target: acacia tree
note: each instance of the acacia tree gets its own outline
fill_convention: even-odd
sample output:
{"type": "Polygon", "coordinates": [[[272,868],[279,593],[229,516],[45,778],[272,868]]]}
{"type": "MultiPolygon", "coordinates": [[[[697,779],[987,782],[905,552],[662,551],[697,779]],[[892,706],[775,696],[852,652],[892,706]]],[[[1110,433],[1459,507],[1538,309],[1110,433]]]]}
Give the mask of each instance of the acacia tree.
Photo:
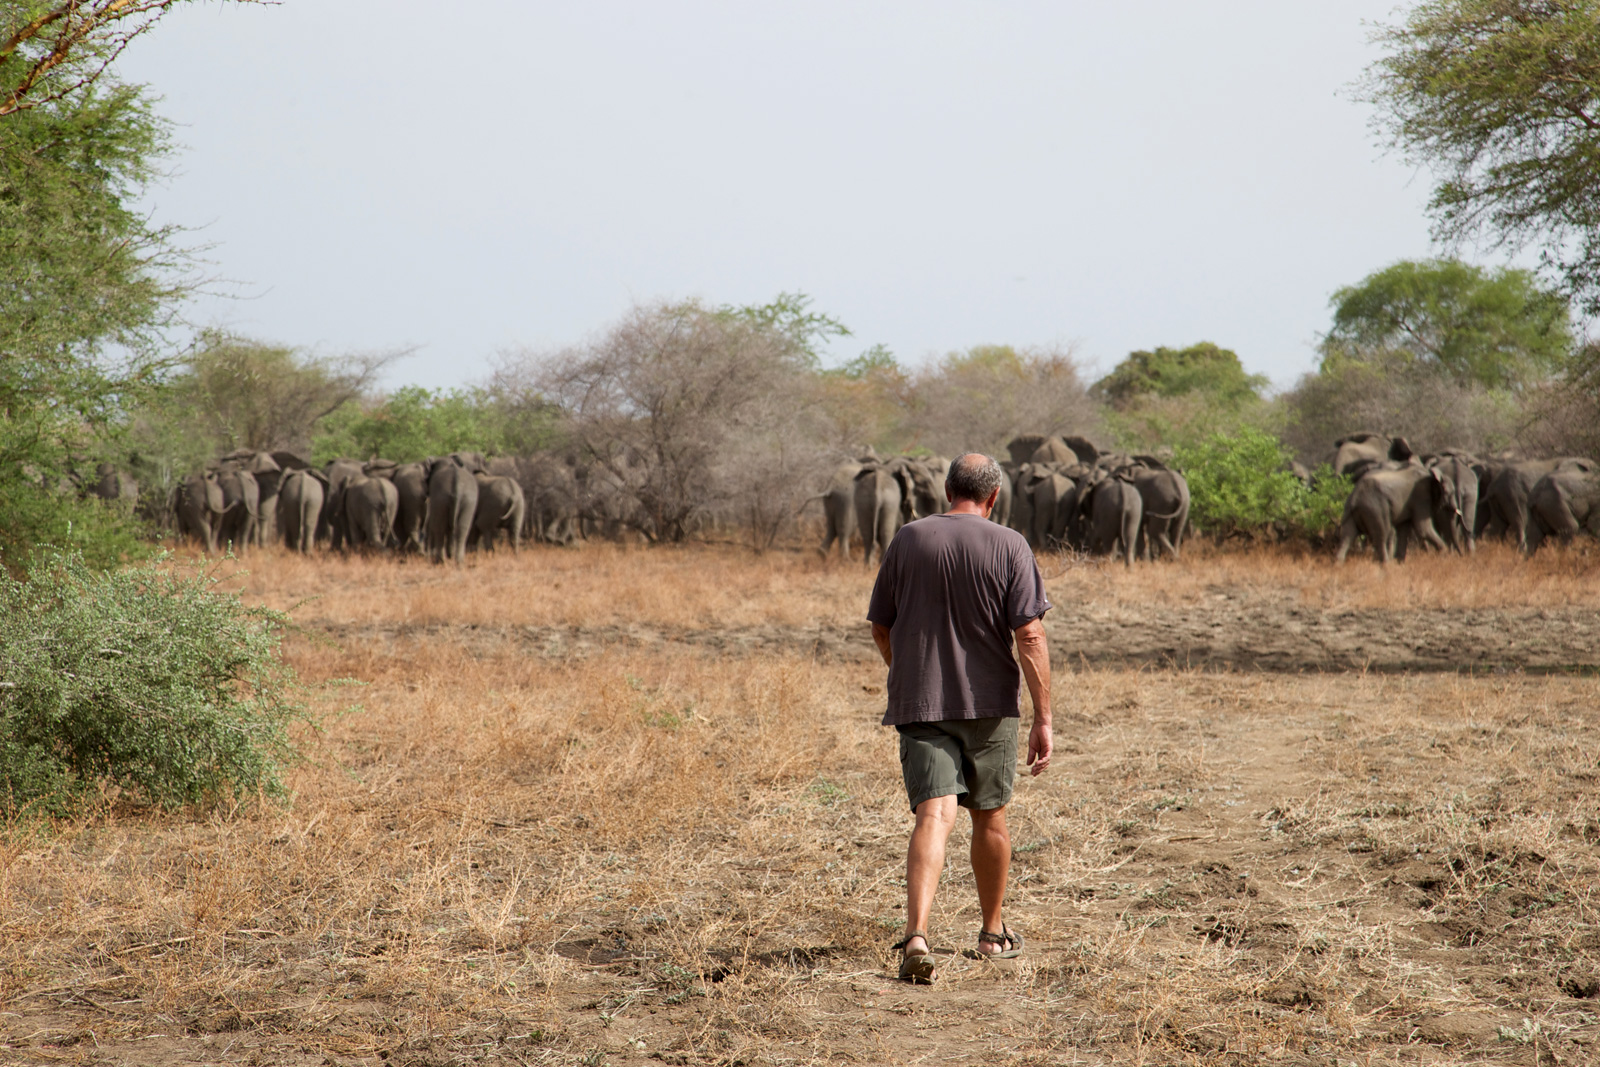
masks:
{"type": "MultiPolygon", "coordinates": [[[[0,21],[0,117],[61,100],[89,89],[104,75],[111,64],[133,40],[150,30],[179,0],[8,0],[0,21]]],[[[259,0],[234,0],[240,3],[253,3],[259,0]]]]}
{"type": "Polygon", "coordinates": [[[789,333],[738,309],[710,310],[695,302],[637,307],[597,341],[538,359],[540,393],[562,409],[565,441],[594,473],[589,482],[607,486],[624,504],[615,518],[653,541],[682,541],[705,519],[721,514],[748,520],[770,531],[775,500],[783,513],[793,514],[791,497],[804,486],[800,473],[814,447],[798,429],[808,407],[810,355],[789,333]]]}
{"type": "Polygon", "coordinates": [[[1508,268],[1488,270],[1450,258],[1425,261],[1401,261],[1370,275],[1357,284],[1337,290],[1332,297],[1333,323],[1322,344],[1324,360],[1407,357],[1463,383],[1476,382],[1488,388],[1517,388],[1544,380],[1566,367],[1574,342],[1567,298],[1542,286],[1530,271],[1508,268]]]}
{"type": "MultiPolygon", "coordinates": [[[[128,42],[151,27],[176,0],[80,0],[52,3],[12,0],[0,7],[0,561],[10,562],[34,543],[46,540],[89,547],[84,537],[98,522],[65,495],[40,489],[64,484],[74,460],[123,419],[130,402],[152,391],[176,360],[162,338],[197,280],[176,228],[157,226],[132,207],[170,149],[167,125],[155,115],[142,88],[119,83],[106,71],[128,42]]],[[[99,552],[96,561],[115,560],[115,553],[99,552]]]]}
{"type": "Polygon", "coordinates": [[[1363,92],[1379,109],[1376,126],[1409,160],[1432,168],[1439,177],[1430,201],[1437,237],[1450,242],[1483,237],[1515,247],[1533,244],[1588,313],[1600,313],[1600,0],[1428,0],[1415,6],[1401,25],[1380,27],[1374,39],[1389,52],[1369,69],[1363,92]]]}
{"type": "Polygon", "coordinates": [[[1026,432],[1098,435],[1102,427],[1097,407],[1089,396],[1071,349],[1020,350],[1008,345],[985,345],[948,355],[914,375],[907,392],[905,426],[913,444],[950,456],[974,449],[997,455],[1007,440],[1026,432]]]}

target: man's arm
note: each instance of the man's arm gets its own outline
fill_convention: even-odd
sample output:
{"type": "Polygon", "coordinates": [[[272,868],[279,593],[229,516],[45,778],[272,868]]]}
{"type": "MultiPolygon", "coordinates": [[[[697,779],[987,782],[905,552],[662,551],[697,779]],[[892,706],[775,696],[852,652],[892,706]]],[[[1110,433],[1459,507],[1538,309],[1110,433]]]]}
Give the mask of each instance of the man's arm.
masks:
{"type": "Polygon", "coordinates": [[[871,623],[871,629],[873,638],[886,665],[892,667],[892,651],[890,633],[890,627],[884,626],[877,623],[871,623]]]}
{"type": "MultiPolygon", "coordinates": [[[[1051,681],[1048,646],[1042,619],[1035,619],[1014,631],[1018,657],[1034,709],[1034,717],[1029,736],[1027,759],[1031,774],[1036,776],[1048,767],[1053,749],[1052,734],[1051,681]]],[[[887,629],[883,642],[887,642],[887,629]]]]}

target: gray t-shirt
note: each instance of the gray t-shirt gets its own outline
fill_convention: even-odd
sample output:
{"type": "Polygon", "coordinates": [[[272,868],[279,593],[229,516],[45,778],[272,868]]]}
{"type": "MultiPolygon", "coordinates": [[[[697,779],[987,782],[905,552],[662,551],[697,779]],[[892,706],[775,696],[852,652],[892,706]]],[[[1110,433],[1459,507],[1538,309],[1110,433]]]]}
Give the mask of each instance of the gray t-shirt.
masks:
{"type": "Polygon", "coordinates": [[[1019,717],[1021,671],[1012,651],[1014,630],[1043,615],[1051,607],[1033,554],[1022,534],[974,515],[932,515],[903,526],[886,549],[870,600],[868,621],[890,628],[892,657],[884,725],[993,717],[1019,717]]]}

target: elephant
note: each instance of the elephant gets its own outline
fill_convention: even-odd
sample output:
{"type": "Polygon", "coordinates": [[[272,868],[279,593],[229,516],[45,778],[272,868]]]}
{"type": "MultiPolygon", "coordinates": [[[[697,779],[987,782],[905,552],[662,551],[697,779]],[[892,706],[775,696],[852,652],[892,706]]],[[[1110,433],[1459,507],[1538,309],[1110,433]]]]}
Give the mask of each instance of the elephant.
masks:
{"type": "Polygon", "coordinates": [[[256,480],[258,501],[257,518],[253,531],[253,542],[258,548],[277,538],[273,528],[277,507],[277,497],[284,467],[271,452],[241,449],[222,457],[218,464],[220,471],[241,470],[249,473],[256,480]]]}
{"type": "Polygon", "coordinates": [[[1142,461],[1133,471],[1133,483],[1140,495],[1142,508],[1142,524],[1140,534],[1141,552],[1147,552],[1152,563],[1164,549],[1175,560],[1180,558],[1181,545],[1190,505],[1190,492],[1183,473],[1162,467],[1153,469],[1142,461]]]}
{"type": "Polygon", "coordinates": [[[1067,445],[1059,435],[1053,435],[1046,438],[1032,454],[1029,458],[1030,462],[1036,465],[1046,464],[1061,465],[1069,465],[1077,461],[1078,457],[1067,445]]]}
{"type": "Polygon", "coordinates": [[[1434,515],[1442,505],[1448,515],[1453,505],[1453,488],[1446,474],[1438,468],[1412,463],[1402,468],[1371,470],[1357,481],[1345,503],[1336,560],[1342,564],[1358,534],[1365,535],[1379,563],[1385,564],[1392,558],[1405,559],[1408,535],[1413,532],[1426,543],[1442,551],[1447,546],[1434,527],[1434,515]]]}
{"type": "Polygon", "coordinates": [[[242,552],[254,543],[259,525],[260,489],[254,477],[248,470],[224,468],[218,475],[218,482],[222,490],[225,504],[225,513],[217,531],[218,540],[242,552]]]}
{"type": "Polygon", "coordinates": [[[995,506],[990,515],[990,520],[1004,526],[1010,526],[1010,516],[1014,503],[1014,496],[1011,470],[1005,470],[1006,477],[1002,478],[995,506]]]}
{"type": "Polygon", "coordinates": [[[928,473],[933,486],[933,492],[937,507],[936,513],[946,513],[951,505],[944,488],[947,481],[952,461],[942,456],[934,455],[922,458],[921,464],[928,473]]]}
{"type": "Polygon", "coordinates": [[[1563,543],[1569,542],[1581,529],[1600,539],[1600,470],[1593,465],[1567,463],[1556,468],[1536,483],[1529,496],[1530,516],[1526,554],[1533,555],[1547,536],[1558,536],[1563,543]]]}
{"type": "Polygon", "coordinates": [[[1501,536],[1511,538],[1520,550],[1527,552],[1529,533],[1529,497],[1534,486],[1547,475],[1564,468],[1583,470],[1597,469],[1593,461],[1574,457],[1516,462],[1505,465],[1497,471],[1482,491],[1485,506],[1480,508],[1477,535],[1501,536]]]}
{"type": "Polygon", "coordinates": [[[1052,463],[1069,466],[1080,463],[1087,464],[1094,464],[1102,454],[1098,448],[1085,438],[1076,435],[1070,436],[1052,435],[1044,440],[1029,458],[1032,463],[1052,463]]]}
{"type": "Polygon", "coordinates": [[[835,542],[839,545],[840,560],[847,559],[850,539],[856,528],[854,493],[856,476],[862,471],[863,463],[858,461],[840,463],[835,469],[826,488],[820,497],[824,516],[824,536],[819,551],[824,560],[828,557],[835,542]]]}
{"type": "Polygon", "coordinates": [[[1336,473],[1353,476],[1358,475],[1360,466],[1381,463],[1386,460],[1404,463],[1412,459],[1414,454],[1404,437],[1390,437],[1369,432],[1360,432],[1340,438],[1334,442],[1334,454],[1331,462],[1336,473]]]}
{"type": "Polygon", "coordinates": [[[326,493],[323,511],[318,523],[318,539],[327,538],[332,549],[341,551],[348,536],[344,515],[344,490],[347,484],[356,478],[365,477],[361,464],[349,459],[337,459],[326,465],[323,470],[326,481],[326,493]]]}
{"type": "Polygon", "coordinates": [[[286,471],[278,486],[277,503],[277,528],[283,537],[286,548],[308,554],[314,546],[318,522],[321,515],[326,496],[326,479],[322,472],[311,469],[291,469],[286,471]]]}
{"type": "Polygon", "coordinates": [[[1038,481],[1046,477],[1046,473],[1029,460],[1018,464],[1012,479],[1012,500],[1008,515],[1008,524],[1029,539],[1030,546],[1034,544],[1033,539],[1034,520],[1033,515],[1033,488],[1038,481]]]}
{"type": "Polygon", "coordinates": [[[1019,466],[1031,462],[1034,454],[1048,439],[1047,435],[1032,433],[1018,435],[1008,442],[1006,447],[1010,455],[1011,462],[1019,466]]]}
{"type": "Polygon", "coordinates": [[[343,507],[344,527],[350,548],[357,550],[384,550],[389,545],[398,509],[398,492],[393,482],[385,478],[360,475],[346,482],[343,491],[343,507]]]}
{"type": "Polygon", "coordinates": [[[474,474],[448,457],[433,459],[428,465],[427,547],[435,563],[450,559],[459,566],[464,563],[466,545],[477,509],[479,487],[474,474]]]}
{"type": "Polygon", "coordinates": [[[853,480],[857,527],[861,534],[864,548],[864,565],[871,566],[874,547],[882,554],[901,525],[919,516],[938,513],[938,502],[931,476],[922,464],[906,456],[865,464],[853,480]]]}
{"type": "Polygon", "coordinates": [[[397,546],[402,553],[426,551],[424,535],[427,515],[428,496],[426,467],[419,463],[408,463],[394,469],[391,480],[397,492],[397,512],[393,530],[397,546]]]}
{"type": "Polygon", "coordinates": [[[1456,449],[1447,451],[1424,458],[1424,465],[1440,469],[1449,480],[1452,490],[1450,499],[1442,501],[1433,516],[1436,529],[1450,546],[1462,554],[1475,553],[1475,528],[1480,490],[1479,473],[1482,465],[1468,453],[1456,449]]]}
{"type": "Polygon", "coordinates": [[[1143,502],[1129,472],[1121,471],[1101,478],[1087,487],[1079,496],[1078,512],[1086,518],[1086,543],[1089,551],[1099,554],[1121,555],[1126,567],[1131,568],[1136,553],[1142,520],[1143,502]]]}
{"type": "Polygon", "coordinates": [[[131,512],[138,507],[138,483],[128,474],[119,470],[112,463],[102,462],[96,467],[96,480],[90,491],[92,495],[112,503],[131,512]]]}
{"type": "Polygon", "coordinates": [[[520,484],[513,477],[476,474],[478,493],[469,543],[481,542],[484,551],[493,551],[496,531],[505,531],[510,541],[513,552],[520,550],[526,507],[525,495],[520,484]]]}
{"type": "Polygon", "coordinates": [[[1036,465],[1030,500],[1031,528],[1025,535],[1035,548],[1054,548],[1062,542],[1068,525],[1068,511],[1076,501],[1077,484],[1056,465],[1036,465]]]}
{"type": "Polygon", "coordinates": [[[463,468],[475,474],[489,472],[489,466],[482,453],[473,451],[457,451],[449,454],[448,459],[463,468]]]}
{"type": "Polygon", "coordinates": [[[528,457],[519,457],[515,464],[526,502],[527,535],[538,541],[564,545],[571,544],[580,534],[577,479],[574,464],[556,452],[542,452],[528,457]]]}
{"type": "Polygon", "coordinates": [[[218,550],[218,534],[228,507],[217,473],[210,471],[201,474],[190,475],[177,485],[172,492],[171,507],[176,520],[177,531],[180,536],[192,536],[200,540],[207,554],[216,554],[218,550]]]}

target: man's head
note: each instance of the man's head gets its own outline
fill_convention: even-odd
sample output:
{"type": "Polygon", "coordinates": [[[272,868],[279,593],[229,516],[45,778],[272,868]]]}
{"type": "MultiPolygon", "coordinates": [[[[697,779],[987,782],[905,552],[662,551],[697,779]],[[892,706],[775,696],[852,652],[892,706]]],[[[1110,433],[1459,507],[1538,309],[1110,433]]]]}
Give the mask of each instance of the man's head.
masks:
{"type": "Polygon", "coordinates": [[[989,504],[990,500],[999,489],[1004,479],[1004,472],[994,459],[981,453],[966,453],[956,458],[949,468],[945,485],[947,494],[952,504],[962,501],[967,501],[981,506],[989,504]]]}

